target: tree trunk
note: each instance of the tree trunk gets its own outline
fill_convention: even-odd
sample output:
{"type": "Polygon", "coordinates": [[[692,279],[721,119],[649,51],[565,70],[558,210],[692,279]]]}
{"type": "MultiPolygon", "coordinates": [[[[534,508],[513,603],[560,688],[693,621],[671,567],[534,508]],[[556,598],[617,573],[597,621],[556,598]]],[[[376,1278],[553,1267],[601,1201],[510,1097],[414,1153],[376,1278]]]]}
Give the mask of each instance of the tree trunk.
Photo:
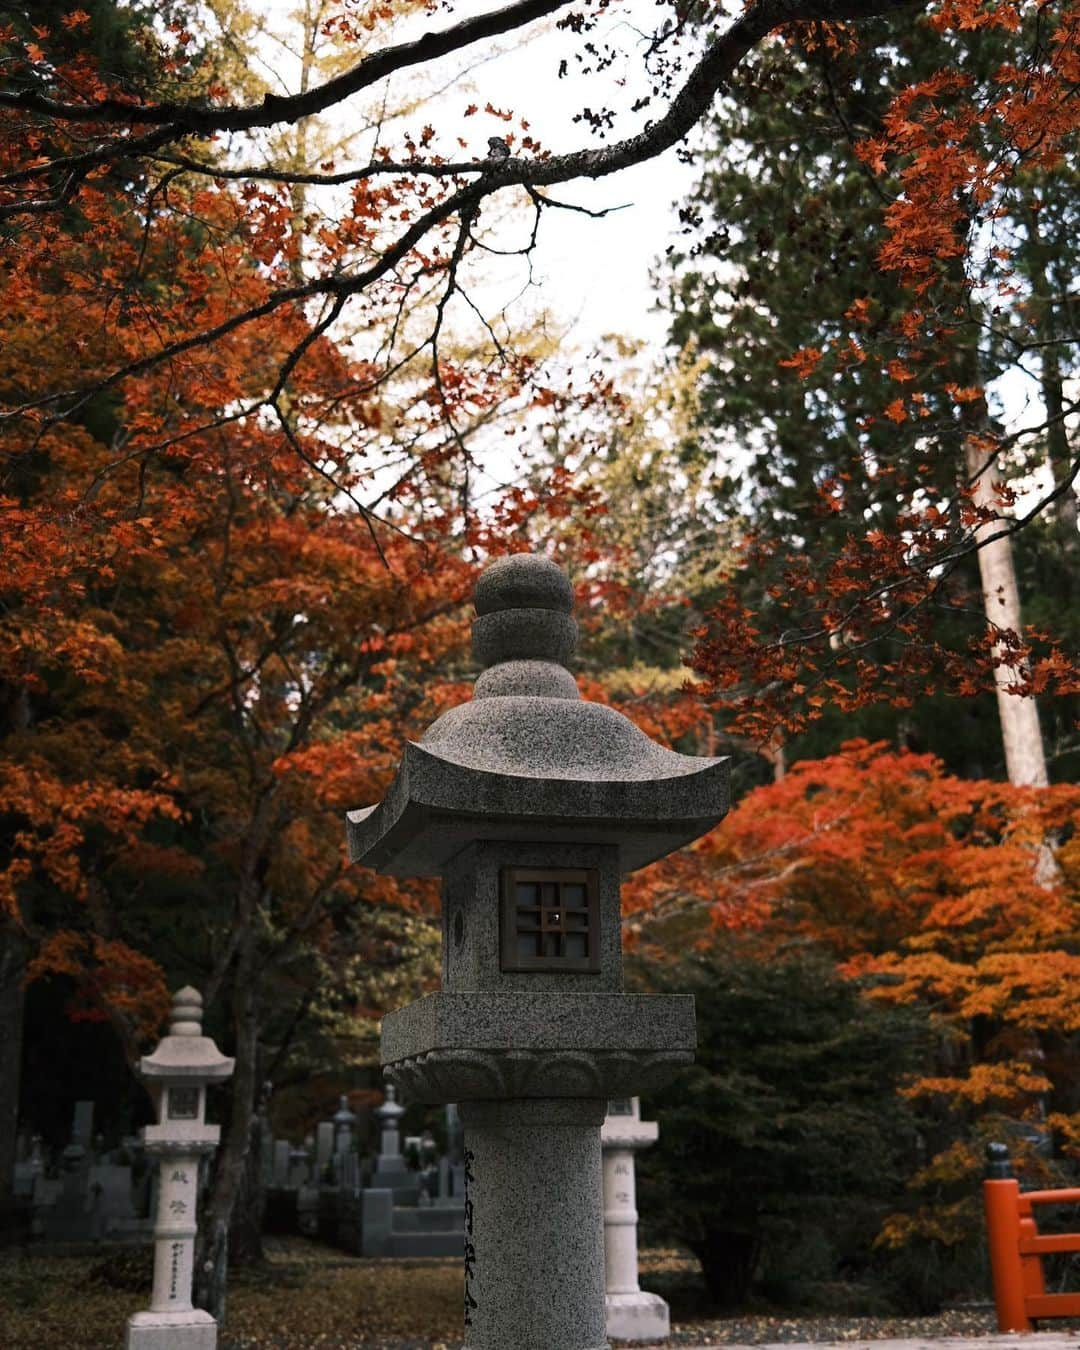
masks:
{"type": "Polygon", "coordinates": [[[28,955],[28,945],[20,929],[9,921],[0,926],[0,1246],[17,1237],[14,1198],[14,1173],[21,1073],[23,1016],[25,1001],[24,980],[28,955]]]}
{"type": "MultiPolygon", "coordinates": [[[[998,708],[1008,781],[1014,785],[1047,786],[1048,776],[1036,702],[1032,695],[1009,693],[1009,687],[1025,679],[1026,671],[1013,665],[999,664],[994,672],[998,708]]],[[[978,556],[985,612],[988,622],[997,629],[1022,632],[1022,621],[1011,539],[1006,536],[980,546],[978,556]]],[[[987,463],[985,453],[969,443],[966,453],[966,467],[972,484],[975,504],[998,513],[1000,506],[996,491],[999,478],[996,461],[987,463]]],[[[981,524],[976,531],[976,540],[989,538],[1000,531],[1002,522],[998,520],[981,524]]],[[[995,643],[995,658],[1002,649],[995,643]]]]}
{"type": "Polygon", "coordinates": [[[258,1113],[251,1116],[249,1148],[247,1152],[240,1190],[235,1203],[231,1219],[228,1244],[230,1261],[233,1266],[260,1264],[265,1258],[262,1235],[266,1196],[262,1181],[263,1157],[262,1122],[258,1113]]]}
{"type": "MultiPolygon", "coordinates": [[[[1046,337],[1047,344],[1041,353],[1041,388],[1048,421],[1047,436],[1047,458],[1055,483],[1060,483],[1072,471],[1072,462],[1065,419],[1064,379],[1059,352],[1051,337],[1046,337]]],[[[1070,487],[1054,502],[1054,519],[1064,547],[1071,558],[1076,556],[1078,545],[1078,501],[1075,487],[1070,487]]]]}
{"type": "Polygon", "coordinates": [[[708,1229],[702,1238],[687,1242],[699,1261],[710,1300],[719,1307],[736,1307],[744,1304],[750,1291],[760,1250],[760,1243],[756,1234],[748,1231],[708,1229]]]}
{"type": "MultiPolygon", "coordinates": [[[[1032,289],[1033,310],[1039,347],[1040,385],[1046,419],[1046,449],[1048,466],[1055,483],[1061,483],[1071,471],[1072,461],[1065,415],[1064,378],[1062,366],[1062,343],[1058,327],[1052,284],[1047,266],[1052,250],[1041,235],[1037,213],[1029,212],[1025,220],[1030,244],[1025,256],[1032,289]]],[[[1074,557],[1080,547],[1078,536],[1078,502],[1076,488],[1070,487],[1053,503],[1054,520],[1068,556],[1074,557]]]]}
{"type": "Polygon", "coordinates": [[[257,1092],[258,1019],[253,946],[254,936],[249,925],[243,935],[235,967],[232,997],[235,1067],[232,1083],[230,1115],[217,1165],[207,1216],[201,1232],[196,1264],[195,1303],[215,1317],[220,1327],[224,1323],[230,1230],[235,1209],[244,1189],[257,1092]]]}

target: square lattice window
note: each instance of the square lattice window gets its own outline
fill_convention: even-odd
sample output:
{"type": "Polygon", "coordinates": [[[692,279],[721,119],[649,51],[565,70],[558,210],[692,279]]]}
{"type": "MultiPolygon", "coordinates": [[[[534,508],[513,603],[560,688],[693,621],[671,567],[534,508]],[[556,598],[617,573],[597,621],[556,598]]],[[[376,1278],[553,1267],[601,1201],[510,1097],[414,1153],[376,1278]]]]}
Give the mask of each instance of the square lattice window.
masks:
{"type": "Polygon", "coordinates": [[[599,972],[599,914],[597,873],[592,870],[507,868],[501,873],[501,969],[508,972],[521,971],[535,972],[554,971],[592,973],[599,972]]]}
{"type": "Polygon", "coordinates": [[[174,1120],[193,1120],[198,1118],[199,1089],[196,1087],[182,1086],[169,1087],[168,1096],[168,1118],[174,1120]]]}

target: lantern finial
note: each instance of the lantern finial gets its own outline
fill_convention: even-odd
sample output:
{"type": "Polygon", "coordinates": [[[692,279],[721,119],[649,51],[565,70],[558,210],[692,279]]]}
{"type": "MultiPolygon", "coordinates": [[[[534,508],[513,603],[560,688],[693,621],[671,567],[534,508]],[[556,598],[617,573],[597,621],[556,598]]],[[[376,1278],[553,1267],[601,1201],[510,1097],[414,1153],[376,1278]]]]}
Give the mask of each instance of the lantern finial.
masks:
{"type": "Polygon", "coordinates": [[[394,876],[446,875],[454,858],[473,841],[511,840],[518,844],[575,843],[619,847],[619,871],[632,871],[700,836],[726,814],[728,769],[725,760],[685,755],[654,742],[616,708],[581,698],[568,666],[576,650],[577,626],[571,614],[573,589],[567,576],[545,556],[517,554],[494,561],[476,582],[473,650],[484,669],[475,683],[472,700],[448,709],[414,742],[406,743],[401,764],[382,802],[348,813],[350,857],[394,876]]]}
{"type": "Polygon", "coordinates": [[[185,1036],[198,1037],[202,1035],[203,1000],[199,991],[192,986],[186,986],[176,992],[173,998],[170,1016],[170,1034],[174,1036],[185,1036]]]}
{"type": "Polygon", "coordinates": [[[475,683],[474,699],[504,696],[524,696],[573,699],[580,698],[575,681],[566,668],[575,656],[578,628],[571,614],[574,593],[565,572],[541,555],[517,554],[496,560],[479,578],[475,592],[476,617],[471,628],[474,658],[486,668],[475,683]]]}

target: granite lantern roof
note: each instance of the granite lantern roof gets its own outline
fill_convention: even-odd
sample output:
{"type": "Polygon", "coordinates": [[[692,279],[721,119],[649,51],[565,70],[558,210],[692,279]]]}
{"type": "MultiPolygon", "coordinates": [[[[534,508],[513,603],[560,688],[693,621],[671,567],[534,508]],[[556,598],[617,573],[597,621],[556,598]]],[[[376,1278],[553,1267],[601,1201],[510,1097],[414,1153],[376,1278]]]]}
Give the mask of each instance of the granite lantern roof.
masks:
{"type": "Polygon", "coordinates": [[[202,1028],[202,995],[191,986],[185,986],[174,995],[170,1019],[170,1030],[151,1055],[141,1057],[139,1065],[140,1076],[152,1083],[174,1081],[193,1080],[206,1083],[225,1080],[233,1074],[234,1060],[221,1054],[214,1040],[204,1035],[202,1028]]]}
{"type": "Polygon", "coordinates": [[[541,556],[518,554],[496,561],[481,575],[476,587],[472,651],[484,669],[475,683],[472,700],[439,716],[417,744],[409,741],[394,779],[382,803],[347,814],[351,859],[397,876],[439,875],[453,856],[476,839],[617,844],[621,871],[636,869],[699,837],[723,817],[729,804],[727,759],[686,756],[656,744],[616,709],[582,699],[569,669],[577,644],[570,580],[554,563],[541,556]]]}

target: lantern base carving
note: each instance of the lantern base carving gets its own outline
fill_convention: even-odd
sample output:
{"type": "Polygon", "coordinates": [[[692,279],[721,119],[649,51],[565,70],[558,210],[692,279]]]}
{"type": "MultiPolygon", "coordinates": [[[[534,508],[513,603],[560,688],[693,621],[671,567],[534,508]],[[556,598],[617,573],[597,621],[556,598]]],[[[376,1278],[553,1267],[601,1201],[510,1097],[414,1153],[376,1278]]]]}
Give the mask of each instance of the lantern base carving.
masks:
{"type": "Polygon", "coordinates": [[[579,1051],[509,1050],[497,1051],[475,1049],[435,1050],[386,1065],[385,1075],[409,1102],[440,1103],[486,1100],[561,1098],[578,1099],[648,1093],[666,1084],[678,1068],[693,1062],[691,1050],[635,1052],[610,1050],[579,1051]]]}
{"type": "Polygon", "coordinates": [[[173,1312],[139,1312],[128,1319],[125,1350],[217,1350],[217,1323],[211,1315],[199,1308],[173,1312]]]}
{"type": "Polygon", "coordinates": [[[692,1061],[696,1038],[693,998],[687,995],[551,992],[439,992],[385,1017],[382,1032],[382,1060],[386,1077],[411,1101],[435,1103],[486,1100],[620,1097],[652,1091],[666,1083],[678,1068],[692,1061]]]}

